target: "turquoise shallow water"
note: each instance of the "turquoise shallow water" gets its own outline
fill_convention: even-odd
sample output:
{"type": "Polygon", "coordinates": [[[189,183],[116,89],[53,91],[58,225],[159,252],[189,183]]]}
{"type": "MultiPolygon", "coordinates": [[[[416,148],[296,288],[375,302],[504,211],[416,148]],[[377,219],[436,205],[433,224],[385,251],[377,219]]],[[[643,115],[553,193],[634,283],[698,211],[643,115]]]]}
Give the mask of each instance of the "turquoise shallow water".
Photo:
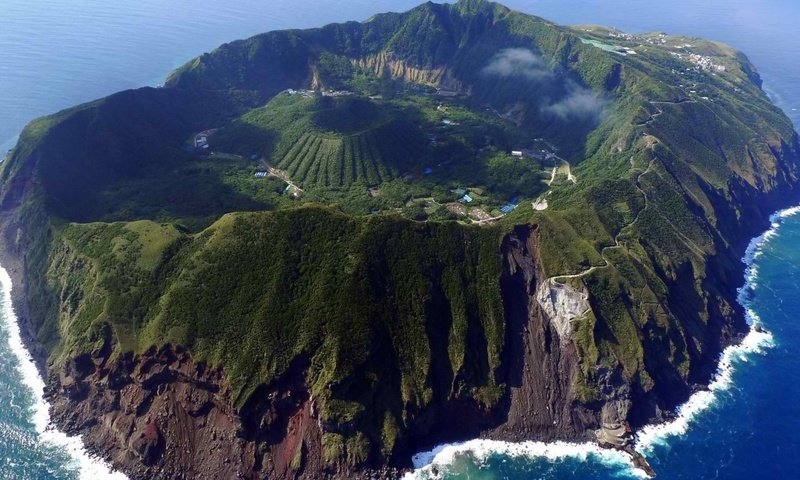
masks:
{"type": "MultiPolygon", "coordinates": [[[[32,118],[123,89],[160,83],[170,69],[223,42],[277,28],[312,27],[335,21],[366,18],[380,11],[405,10],[422,0],[169,0],[0,0],[0,153],[11,147],[18,131],[32,118]]],[[[795,478],[800,475],[800,392],[800,302],[800,216],[788,216],[763,246],[755,262],[754,288],[744,298],[773,334],[771,339],[753,338],[753,352],[731,356],[727,373],[713,397],[696,398],[691,407],[699,410],[687,424],[672,425],[673,435],[653,434],[647,454],[662,479],[707,479],[795,478]]],[[[565,24],[600,23],[633,32],[659,30],[718,39],[744,50],[762,72],[767,90],[797,124],[800,119],[800,38],[800,1],[787,0],[507,0],[509,6],[565,24]]],[[[6,309],[0,312],[0,479],[44,479],[102,478],[108,474],[91,467],[74,443],[53,432],[39,433],[45,420],[32,371],[19,361],[20,352],[6,309]]],[[[593,449],[532,444],[494,451],[478,444],[472,453],[455,456],[446,479],[629,478],[635,474],[621,458],[593,449]]]]}

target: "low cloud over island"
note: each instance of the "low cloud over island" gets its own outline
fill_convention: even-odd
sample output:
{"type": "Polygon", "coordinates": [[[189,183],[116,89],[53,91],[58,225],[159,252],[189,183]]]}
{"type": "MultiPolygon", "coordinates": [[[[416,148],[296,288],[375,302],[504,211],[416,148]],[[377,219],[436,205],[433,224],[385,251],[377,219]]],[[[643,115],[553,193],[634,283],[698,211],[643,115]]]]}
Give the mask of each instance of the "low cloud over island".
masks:
{"type": "Polygon", "coordinates": [[[530,79],[540,79],[552,76],[553,74],[546,66],[541,56],[528,49],[522,48],[509,48],[503,50],[496,54],[490,62],[483,70],[484,74],[503,77],[520,76],[526,77],[530,79]]]}
{"type": "Polygon", "coordinates": [[[555,98],[549,98],[543,99],[540,109],[542,114],[549,115],[564,121],[599,121],[604,115],[607,101],[591,89],[582,86],[576,82],[558,75],[549,69],[543,58],[532,50],[524,48],[510,48],[499,51],[482,70],[483,75],[505,78],[521,77],[531,81],[540,82],[560,82],[565,93],[555,98]]]}
{"type": "Polygon", "coordinates": [[[542,107],[542,113],[549,114],[555,116],[564,121],[577,120],[579,121],[588,120],[598,121],[604,116],[607,101],[590,89],[583,87],[572,81],[567,81],[567,92],[566,96],[554,102],[548,104],[542,107]]]}

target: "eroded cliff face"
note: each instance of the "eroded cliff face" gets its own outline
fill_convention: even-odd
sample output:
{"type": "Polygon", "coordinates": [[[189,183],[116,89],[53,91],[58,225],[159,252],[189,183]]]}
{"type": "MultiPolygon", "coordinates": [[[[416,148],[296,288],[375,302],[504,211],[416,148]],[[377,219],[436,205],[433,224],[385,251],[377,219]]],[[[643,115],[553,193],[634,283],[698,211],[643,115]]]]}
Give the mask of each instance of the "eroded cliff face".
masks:
{"type": "MultiPolygon", "coordinates": [[[[453,396],[441,399],[423,411],[408,413],[406,429],[389,461],[377,457],[355,458],[333,454],[324,443],[325,433],[342,433],[348,426],[328,424],[320,419],[321,402],[310,394],[309,359],[300,354],[288,369],[270,383],[260,386],[243,406],[237,409],[224,371],[195,362],[184,348],[169,345],[140,354],[118,354],[110,328],[93,352],[72,359],[60,371],[51,373],[48,391],[55,423],[69,432],[82,435],[88,446],[134,478],[391,478],[410,467],[410,455],[442,442],[462,440],[478,436],[507,440],[556,440],[595,441],[621,449],[629,445],[631,427],[663,418],[672,402],[686,397],[682,392],[692,389],[689,379],[656,379],[658,388],[645,390],[618,364],[592,362],[582,356],[575,339],[575,323],[592,314],[592,297],[578,282],[561,284],[546,276],[541,263],[539,229],[534,225],[517,225],[506,235],[498,249],[503,258],[500,284],[505,320],[505,336],[501,365],[494,373],[497,384],[504,387],[503,399],[491,410],[453,396]],[[580,391],[586,370],[591,373],[597,396],[589,399],[580,391]],[[674,399],[660,392],[675,387],[674,399]]],[[[741,319],[733,306],[718,309],[728,313],[712,316],[708,334],[719,349],[738,338],[741,319]]],[[[674,281],[671,297],[676,303],[690,297],[674,281]]],[[[718,349],[703,352],[712,368],[718,349]]],[[[646,361],[658,361],[657,350],[649,348],[646,361]]],[[[711,301],[726,302],[725,291],[711,301]]]]}
{"type": "Polygon", "coordinates": [[[503,364],[497,372],[498,382],[507,386],[504,400],[490,412],[452,397],[435,406],[431,412],[419,412],[388,467],[373,459],[338,458],[327,453],[323,443],[324,432],[340,430],[342,425],[327,425],[318,415],[320,404],[309,394],[309,360],[300,355],[280,377],[258,388],[241,408],[236,409],[225,373],[194,361],[184,348],[169,345],[140,354],[114,355],[115,340],[109,328],[95,350],[71,360],[50,381],[48,392],[55,423],[69,432],[82,435],[88,446],[134,478],[390,478],[410,466],[410,455],[444,439],[453,440],[480,436],[510,440],[593,440],[605,412],[579,403],[574,396],[575,377],[581,361],[571,336],[571,320],[582,313],[587,295],[544,278],[538,255],[539,244],[537,227],[523,224],[507,235],[501,247],[504,263],[501,285],[507,325],[503,364]],[[460,428],[444,431],[447,425],[461,424],[460,428]]]}
{"type": "Polygon", "coordinates": [[[167,346],[136,356],[132,354],[111,358],[113,340],[109,333],[103,346],[91,353],[74,359],[51,381],[47,391],[54,422],[70,433],[82,435],[88,446],[134,479],[157,478],[193,479],[250,478],[317,478],[324,473],[329,478],[358,478],[336,472],[344,465],[323,465],[321,433],[314,402],[305,383],[306,361],[300,359],[280,378],[262,387],[255,397],[259,400],[238,410],[234,408],[229,387],[224,372],[193,361],[189,353],[179,347],[167,346]]]}
{"type": "Polygon", "coordinates": [[[447,66],[440,66],[427,68],[416,66],[391,52],[384,51],[377,54],[352,61],[355,66],[371,71],[379,77],[387,76],[393,79],[401,80],[405,82],[436,87],[446,94],[447,92],[456,93],[468,93],[469,90],[462,81],[458,80],[447,66]]]}
{"type": "MultiPolygon", "coordinates": [[[[259,386],[238,408],[226,372],[198,362],[180,346],[166,345],[137,354],[119,353],[109,329],[95,351],[52,366],[48,391],[56,424],[83,437],[89,446],[134,478],[391,478],[410,466],[410,455],[438,444],[481,436],[506,440],[582,440],[623,448],[630,439],[630,429],[663,417],[709,379],[723,346],[736,341],[747,325],[734,297],[741,280],[741,250],[774,208],[785,206],[796,179],[798,141],[794,136],[790,145],[775,141],[771,156],[755,157],[724,187],[698,181],[691,151],[660,166],[655,160],[633,181],[657,212],[677,198],[656,198],[655,192],[674,193],[707,228],[709,240],[695,261],[676,255],[651,234],[661,218],[626,241],[632,250],[642,246],[640,259],[648,285],[665,287],[649,299],[638,289],[628,297],[615,293],[605,309],[597,301],[608,285],[591,290],[590,277],[562,284],[546,276],[541,260],[542,240],[535,225],[512,226],[500,245],[493,238],[488,256],[503,262],[500,277],[501,315],[494,316],[503,327],[492,342],[503,362],[489,364],[485,349],[490,330],[473,317],[459,333],[442,284],[441,269],[464,262],[455,257],[423,271],[427,289],[391,291],[392,277],[382,268],[368,269],[371,289],[385,290],[387,307],[409,298],[426,308],[386,318],[389,331],[407,317],[421,318],[420,329],[400,328],[422,343],[422,360],[401,374],[419,373],[418,392],[405,399],[390,377],[397,364],[396,343],[374,341],[389,333],[382,331],[364,344],[376,350],[338,382],[316,382],[309,371],[314,359],[300,354],[268,383],[259,386]],[[310,385],[355,405],[356,415],[322,420],[323,400],[312,396],[310,385]],[[602,328],[616,322],[619,313],[629,315],[632,328],[615,337],[602,328]],[[447,352],[456,336],[472,341],[463,343],[465,353],[447,352]],[[627,359],[607,345],[630,346],[627,359]],[[649,301],[651,310],[637,308],[638,300],[649,301]],[[382,442],[385,432],[398,434],[391,442],[382,442]],[[576,324],[590,325],[579,339],[576,324]],[[332,437],[355,445],[332,445],[332,437]],[[597,349],[594,356],[586,355],[587,347],[597,349]],[[701,195],[709,201],[693,203],[701,195]],[[391,446],[379,453],[377,445],[391,446]]],[[[32,334],[29,345],[48,344],[39,356],[41,363],[59,347],[57,333],[72,318],[70,302],[80,303],[81,291],[75,290],[74,257],[47,248],[51,239],[59,240],[42,205],[35,223],[20,207],[29,200],[35,205],[33,160],[21,164],[30,169],[6,184],[2,213],[3,242],[17,259],[15,285],[23,285],[17,308],[37,310],[20,318],[32,334]],[[65,281],[46,291],[48,268],[57,263],[65,281]],[[53,308],[42,308],[44,298],[53,308]]],[[[354,65],[377,75],[438,88],[443,96],[474,93],[480,98],[494,92],[468,83],[468,74],[459,79],[449,65],[431,66],[381,48],[380,53],[349,56],[354,65]]],[[[274,76],[259,67],[247,70],[246,81],[230,81],[239,88],[265,89],[263,94],[308,83],[322,86],[302,49],[274,76]]],[[[218,77],[203,83],[200,70],[214,67],[208,56],[186,85],[228,85],[228,64],[219,62],[218,77]]],[[[670,116],[661,114],[645,134],[648,152],[671,138],[671,130],[650,130],[670,116]]],[[[525,120],[525,104],[518,97],[497,107],[521,126],[525,120]]],[[[434,250],[473,241],[450,237],[436,244],[420,243],[420,250],[434,250]]],[[[489,279],[480,277],[478,293],[498,280],[499,262],[489,279]]],[[[618,154],[633,146],[628,140],[610,138],[618,154]]],[[[390,244],[398,254],[408,248],[407,236],[390,244]]],[[[221,302],[209,323],[221,312],[238,311],[221,302]]],[[[347,331],[342,343],[350,344],[352,328],[347,331]]],[[[256,365],[258,360],[248,353],[242,357],[256,365]]],[[[396,278],[406,278],[411,268],[399,272],[396,278]]],[[[300,244],[296,233],[286,245],[300,244]]],[[[218,342],[218,335],[206,335],[206,341],[218,342]]],[[[419,258],[410,256],[407,263],[419,265],[419,258]]],[[[248,285],[269,285],[263,281],[248,281],[248,285]]],[[[350,300],[365,293],[354,289],[350,300]]],[[[271,258],[287,258],[282,250],[271,258]]],[[[685,108],[697,102],[676,102],[685,108]]],[[[293,336],[271,336],[293,341],[293,336]]]]}
{"type": "Polygon", "coordinates": [[[508,390],[508,408],[506,420],[491,432],[491,436],[504,439],[528,440],[581,439],[591,438],[591,432],[598,427],[597,413],[579,404],[575,399],[574,385],[580,358],[571,337],[571,321],[587,297],[581,292],[568,292],[569,287],[555,284],[544,276],[539,259],[539,241],[536,226],[517,226],[506,238],[503,245],[504,267],[502,286],[507,325],[507,338],[504,369],[508,390]],[[566,302],[576,307],[569,311],[562,309],[561,301],[569,297],[575,300],[566,302]]]}
{"type": "Polygon", "coordinates": [[[114,359],[109,358],[111,344],[108,340],[102,348],[92,353],[72,360],[57,377],[51,378],[48,396],[51,402],[54,422],[70,432],[81,434],[86,443],[133,478],[153,478],[157,475],[172,478],[237,478],[253,469],[253,459],[247,457],[247,443],[237,436],[241,423],[232,408],[221,372],[209,370],[194,363],[186,352],[168,347],[136,357],[130,354],[114,359]]]}

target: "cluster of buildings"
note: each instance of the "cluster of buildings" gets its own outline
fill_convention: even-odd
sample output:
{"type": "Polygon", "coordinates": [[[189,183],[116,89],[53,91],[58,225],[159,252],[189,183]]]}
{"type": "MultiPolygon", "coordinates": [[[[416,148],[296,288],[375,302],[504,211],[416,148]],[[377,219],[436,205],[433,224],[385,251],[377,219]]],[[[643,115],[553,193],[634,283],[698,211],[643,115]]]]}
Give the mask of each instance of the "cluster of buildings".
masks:
{"type": "Polygon", "coordinates": [[[338,97],[349,96],[354,95],[354,93],[349,91],[341,90],[342,91],[333,90],[327,91],[329,90],[323,90],[321,95],[328,97],[338,97]]]}
{"type": "MultiPolygon", "coordinates": [[[[669,52],[675,56],[693,64],[699,69],[711,72],[726,72],[726,66],[715,63],[711,57],[697,54],[686,51],[685,53],[673,52],[669,52]]],[[[608,32],[608,37],[626,41],[640,41],[649,45],[666,46],[668,43],[668,37],[665,33],[660,33],[655,36],[638,36],[623,32],[616,31],[608,32]]],[[[616,53],[627,55],[637,54],[633,49],[623,46],[613,46],[616,53]]],[[[580,39],[585,43],[589,43],[600,48],[608,50],[608,46],[599,42],[592,40],[580,39]]],[[[680,45],[674,45],[674,49],[687,50],[694,47],[693,45],[687,43],[680,45]]]]}
{"type": "Polygon", "coordinates": [[[209,137],[218,131],[218,129],[210,129],[201,132],[195,135],[193,143],[195,148],[203,150],[206,150],[210,148],[208,142],[208,137],[209,137]]]}
{"type": "MultiPolygon", "coordinates": [[[[317,90],[301,89],[302,90],[288,89],[283,92],[289,95],[295,96],[295,95],[304,97],[309,98],[316,96],[318,92],[317,90]]],[[[354,95],[354,93],[349,91],[341,90],[323,90],[319,92],[322,96],[329,97],[340,97],[354,95]]]]}
{"type": "Polygon", "coordinates": [[[263,178],[268,176],[268,172],[263,171],[259,171],[254,174],[255,177],[259,178],[263,178]]]}
{"type": "Polygon", "coordinates": [[[315,96],[316,91],[312,90],[302,90],[288,89],[283,93],[285,93],[292,96],[300,96],[309,98],[315,96]]]}
{"type": "Polygon", "coordinates": [[[634,35],[629,33],[618,31],[613,31],[608,33],[608,37],[615,38],[627,41],[633,41],[635,37],[634,35]]]}
{"type": "Polygon", "coordinates": [[[511,156],[519,159],[527,157],[542,161],[556,161],[556,154],[548,150],[544,149],[521,149],[517,150],[511,150],[511,156]]]}
{"type": "Polygon", "coordinates": [[[649,44],[654,45],[664,45],[668,42],[667,41],[666,39],[667,35],[660,32],[656,38],[650,37],[645,38],[644,41],[649,44]]]}
{"type": "Polygon", "coordinates": [[[693,53],[687,53],[669,52],[674,56],[682,60],[687,61],[693,64],[699,69],[711,72],[726,72],[726,66],[714,63],[711,57],[701,55],[693,53]]]}

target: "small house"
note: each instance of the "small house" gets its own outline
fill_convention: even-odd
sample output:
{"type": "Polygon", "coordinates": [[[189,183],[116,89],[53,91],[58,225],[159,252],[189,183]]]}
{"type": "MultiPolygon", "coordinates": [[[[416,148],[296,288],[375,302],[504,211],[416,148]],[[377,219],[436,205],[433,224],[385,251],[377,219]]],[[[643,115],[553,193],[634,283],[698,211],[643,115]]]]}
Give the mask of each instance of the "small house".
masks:
{"type": "Polygon", "coordinates": [[[517,205],[516,201],[517,197],[514,197],[511,201],[511,203],[507,204],[500,208],[500,210],[503,214],[507,214],[509,213],[517,207],[517,205]]]}
{"type": "Polygon", "coordinates": [[[517,157],[519,158],[523,157],[523,152],[519,150],[512,150],[511,154],[513,157],[517,157]]]}

